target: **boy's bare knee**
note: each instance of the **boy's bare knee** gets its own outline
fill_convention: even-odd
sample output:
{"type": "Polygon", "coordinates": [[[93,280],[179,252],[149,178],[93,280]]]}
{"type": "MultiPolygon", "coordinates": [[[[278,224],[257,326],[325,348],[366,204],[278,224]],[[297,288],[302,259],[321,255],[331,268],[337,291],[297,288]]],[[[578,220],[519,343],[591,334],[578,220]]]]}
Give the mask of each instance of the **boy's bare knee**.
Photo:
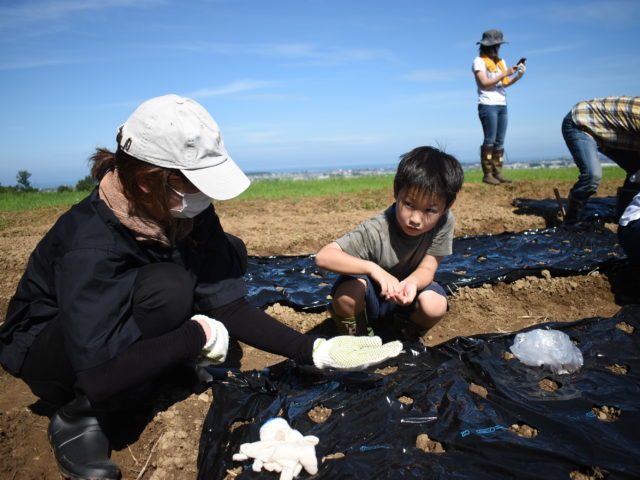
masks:
{"type": "Polygon", "coordinates": [[[426,317],[432,319],[434,324],[442,318],[447,312],[448,304],[446,298],[435,292],[429,291],[421,293],[418,299],[419,308],[426,317]]]}
{"type": "Polygon", "coordinates": [[[336,290],[333,297],[333,308],[337,315],[344,316],[352,316],[358,313],[364,309],[364,302],[367,283],[364,279],[354,279],[343,282],[336,290]]]}

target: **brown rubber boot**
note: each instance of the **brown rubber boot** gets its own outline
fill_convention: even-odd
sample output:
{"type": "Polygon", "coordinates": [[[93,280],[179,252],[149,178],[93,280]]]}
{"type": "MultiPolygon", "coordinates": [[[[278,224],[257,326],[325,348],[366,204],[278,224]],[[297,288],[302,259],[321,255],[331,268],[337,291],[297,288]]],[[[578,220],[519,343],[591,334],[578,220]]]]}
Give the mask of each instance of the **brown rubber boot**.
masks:
{"type": "Polygon", "coordinates": [[[495,149],[494,147],[492,156],[493,172],[493,177],[501,183],[512,183],[512,180],[504,177],[500,174],[503,166],[504,154],[504,149],[495,149]]]}
{"type": "Polygon", "coordinates": [[[497,185],[501,182],[495,178],[493,174],[494,167],[492,161],[493,146],[488,146],[482,145],[480,152],[481,160],[481,164],[484,175],[482,182],[492,185],[497,185]]]}
{"type": "Polygon", "coordinates": [[[368,327],[368,325],[366,310],[352,317],[342,317],[336,314],[331,305],[330,304],[327,308],[336,326],[339,335],[362,336],[374,336],[373,328],[368,327]]]}

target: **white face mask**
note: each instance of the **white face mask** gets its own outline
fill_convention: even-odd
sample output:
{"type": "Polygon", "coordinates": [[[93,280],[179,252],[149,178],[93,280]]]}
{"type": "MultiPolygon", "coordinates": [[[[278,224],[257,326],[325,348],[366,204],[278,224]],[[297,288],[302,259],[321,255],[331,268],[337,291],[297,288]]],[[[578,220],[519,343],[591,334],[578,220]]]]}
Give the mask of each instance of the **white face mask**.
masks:
{"type": "Polygon", "coordinates": [[[182,208],[178,210],[176,209],[171,209],[170,212],[173,217],[180,218],[193,218],[210,206],[213,200],[202,192],[192,193],[182,193],[169,186],[169,188],[182,198],[182,208]]]}

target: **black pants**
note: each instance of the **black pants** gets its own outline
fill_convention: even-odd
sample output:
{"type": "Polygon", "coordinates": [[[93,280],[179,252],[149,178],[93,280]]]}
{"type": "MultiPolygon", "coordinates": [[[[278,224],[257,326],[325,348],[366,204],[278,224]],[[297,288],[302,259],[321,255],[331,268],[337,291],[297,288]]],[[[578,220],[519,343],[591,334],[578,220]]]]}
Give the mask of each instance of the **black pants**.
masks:
{"type": "MultiPolygon", "coordinates": [[[[28,353],[21,371],[21,376],[37,396],[52,403],[61,404],[72,399],[76,390],[80,390],[93,402],[100,402],[154,379],[170,368],[195,359],[205,343],[205,334],[198,322],[188,321],[193,312],[194,281],[182,267],[168,262],[146,265],[139,270],[134,286],[132,314],[142,334],[140,339],[103,364],[77,374],[73,370],[65,348],[61,322],[55,317],[35,340],[28,353]]],[[[301,364],[313,364],[312,349],[316,336],[302,334],[286,326],[242,298],[205,313],[223,323],[232,337],[256,348],[290,358],[301,364]]],[[[246,248],[240,239],[227,235],[237,252],[244,270],[247,264],[246,248]]]]}
{"type": "MultiPolygon", "coordinates": [[[[141,341],[159,338],[179,328],[191,316],[193,300],[194,282],[188,273],[180,266],[169,263],[156,263],[140,268],[134,286],[132,314],[142,334],[141,341]]],[[[73,397],[77,379],[66,351],[61,323],[58,318],[54,318],[37,337],[29,350],[21,371],[21,377],[29,386],[35,395],[52,403],[64,403],[73,397]]],[[[123,372],[111,372],[116,374],[129,375],[133,372],[122,364],[123,372]]],[[[187,343],[196,345],[202,341],[201,337],[187,343]]],[[[196,335],[198,330],[192,328],[196,335]]],[[[167,345],[173,345],[168,340],[167,345]]]]}

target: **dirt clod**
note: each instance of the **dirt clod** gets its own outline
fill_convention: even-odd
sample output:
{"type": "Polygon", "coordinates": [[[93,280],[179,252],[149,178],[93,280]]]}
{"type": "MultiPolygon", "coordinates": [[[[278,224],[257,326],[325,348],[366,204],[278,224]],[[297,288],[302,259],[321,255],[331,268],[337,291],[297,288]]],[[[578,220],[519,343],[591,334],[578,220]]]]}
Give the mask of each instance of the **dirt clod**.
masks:
{"type": "Polygon", "coordinates": [[[555,392],[560,386],[557,382],[549,378],[545,378],[539,381],[539,387],[543,390],[551,392],[555,392]]]}
{"type": "Polygon", "coordinates": [[[430,439],[427,434],[419,434],[416,439],[416,447],[428,453],[444,453],[446,451],[441,443],[430,439]]]}
{"type": "Polygon", "coordinates": [[[471,383],[469,389],[472,392],[484,398],[486,398],[488,394],[488,392],[486,388],[480,385],[474,384],[476,383],[471,383]]]}
{"type": "Polygon", "coordinates": [[[569,476],[571,480],[599,480],[607,478],[605,474],[601,469],[597,467],[586,467],[570,472],[569,476]]]}
{"type": "Polygon", "coordinates": [[[308,415],[311,420],[319,424],[324,422],[331,416],[332,410],[321,405],[318,405],[308,412],[308,415]]]}
{"type": "Polygon", "coordinates": [[[534,438],[539,434],[538,430],[531,426],[523,423],[519,423],[511,425],[509,430],[519,436],[525,438],[534,438]]]}
{"type": "Polygon", "coordinates": [[[592,411],[596,416],[599,420],[607,422],[613,422],[619,419],[622,413],[620,409],[616,407],[610,406],[603,406],[599,407],[593,407],[592,411]]]}

